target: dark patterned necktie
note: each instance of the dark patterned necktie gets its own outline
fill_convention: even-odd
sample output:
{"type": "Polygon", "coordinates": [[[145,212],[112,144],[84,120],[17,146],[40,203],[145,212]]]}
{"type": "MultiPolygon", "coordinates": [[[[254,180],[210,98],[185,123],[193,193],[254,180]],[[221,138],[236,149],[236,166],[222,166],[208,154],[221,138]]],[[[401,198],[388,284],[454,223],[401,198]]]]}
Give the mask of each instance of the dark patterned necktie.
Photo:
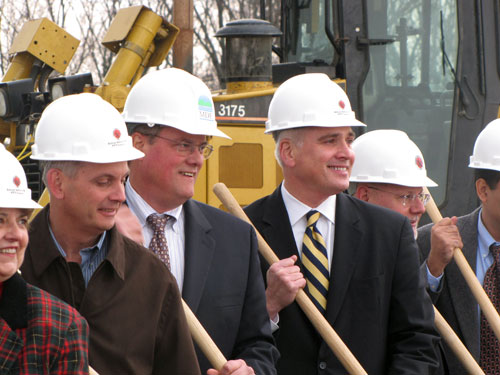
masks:
{"type": "MultiPolygon", "coordinates": [[[[480,313],[480,342],[481,346],[480,353],[480,365],[484,372],[489,375],[500,375],[500,344],[489,324],[482,312],[480,313]]],[[[488,296],[491,300],[497,311],[500,311],[499,285],[500,279],[500,273],[498,269],[500,265],[500,245],[496,244],[489,247],[494,258],[494,262],[488,269],[485,275],[483,286],[488,296]]]]}
{"type": "Polygon", "coordinates": [[[307,225],[303,240],[302,253],[302,261],[305,271],[305,276],[307,284],[308,292],[312,300],[318,309],[324,314],[326,310],[327,300],[327,295],[329,284],[328,259],[325,241],[321,234],[317,229],[316,224],[320,216],[318,211],[312,210],[306,214],[307,221],[307,225]]]}
{"type": "Polygon", "coordinates": [[[169,254],[168,247],[165,235],[165,227],[167,223],[171,216],[164,214],[158,214],[154,213],[149,215],[146,220],[148,224],[154,231],[149,247],[167,266],[170,271],[170,259],[169,254]]]}

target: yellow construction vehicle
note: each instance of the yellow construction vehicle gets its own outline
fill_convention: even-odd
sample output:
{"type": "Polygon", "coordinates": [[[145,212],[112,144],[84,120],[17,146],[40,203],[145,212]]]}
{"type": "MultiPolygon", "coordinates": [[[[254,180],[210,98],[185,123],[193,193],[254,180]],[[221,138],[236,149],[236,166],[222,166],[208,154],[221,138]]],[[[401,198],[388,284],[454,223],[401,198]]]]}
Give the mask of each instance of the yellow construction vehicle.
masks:
{"type": "MultiPolygon", "coordinates": [[[[280,32],[264,21],[237,21],[227,25],[217,36],[226,38],[226,90],[214,92],[217,119],[223,131],[233,137],[231,141],[214,139],[215,153],[202,170],[197,183],[195,198],[216,206],[221,206],[211,190],[214,182],[225,182],[242,205],[271,192],[282,178],[273,155],[274,144],[271,137],[263,134],[268,104],[276,86],[292,75],[308,72],[322,72],[344,84],[357,117],[368,125],[368,129],[393,128],[405,130],[423,152],[431,178],[440,184],[432,192],[444,215],[467,213],[479,204],[473,194],[473,175],[464,167],[472,151],[473,141],[484,125],[498,116],[500,100],[500,56],[497,52],[500,41],[500,11],[497,2],[473,2],[462,0],[442,0],[434,3],[428,0],[339,1],[325,0],[282,0],[280,44],[272,49],[279,55],[281,63],[270,68],[271,38],[280,32]]],[[[129,90],[146,68],[162,62],[178,30],[145,7],[131,7],[119,12],[103,42],[118,55],[97,92],[120,110],[129,90]]],[[[1,135],[11,138],[11,149],[17,143],[8,121],[2,114],[0,101],[1,135]]],[[[28,77],[24,69],[18,69],[20,78],[28,77]]]]}

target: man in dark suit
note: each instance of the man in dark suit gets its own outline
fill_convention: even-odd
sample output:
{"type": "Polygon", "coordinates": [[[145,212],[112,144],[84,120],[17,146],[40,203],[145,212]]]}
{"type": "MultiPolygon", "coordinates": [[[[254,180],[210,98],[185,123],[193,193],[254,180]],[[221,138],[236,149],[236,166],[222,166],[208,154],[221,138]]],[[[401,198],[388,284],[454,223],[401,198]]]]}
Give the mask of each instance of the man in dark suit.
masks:
{"type": "Polygon", "coordinates": [[[439,338],[433,327],[433,314],[430,300],[426,293],[423,279],[419,277],[418,255],[411,227],[407,219],[389,210],[366,203],[341,193],[349,184],[349,176],[354,160],[351,144],[355,137],[351,126],[365,126],[355,119],[347,97],[341,88],[322,74],[306,74],[291,78],[280,86],[271,102],[266,132],[271,132],[276,142],[276,155],[283,171],[284,181],[274,193],[251,204],[245,210],[254,224],[281,260],[267,270],[267,303],[269,316],[279,327],[276,333],[277,345],[281,355],[277,368],[279,373],[289,375],[344,374],[345,370],[293,300],[298,288],[304,285],[301,273],[306,275],[307,291],[319,307],[325,306],[325,316],[368,374],[387,374],[391,373],[420,374],[432,373],[438,364],[434,347],[439,338]],[[326,252],[324,265],[328,274],[318,285],[320,278],[310,265],[319,263],[308,254],[326,252]],[[309,214],[311,210],[320,212],[316,225],[308,221],[318,213],[309,214]],[[315,241],[322,244],[312,251],[310,244],[315,241]]]}
{"type": "MultiPolygon", "coordinates": [[[[499,162],[500,158],[500,120],[494,120],[481,132],[476,141],[469,166],[475,170],[477,196],[481,202],[481,207],[466,215],[458,218],[457,225],[462,239],[464,255],[482,285],[488,274],[498,266],[494,256],[494,248],[500,246],[500,166],[499,162]]],[[[430,289],[431,296],[437,308],[455,331],[467,348],[487,374],[500,374],[500,358],[498,354],[500,345],[487,323],[482,317],[481,311],[457,265],[449,255],[448,264],[440,265],[442,272],[428,281],[432,283],[436,286],[430,289]],[[487,355],[493,353],[492,357],[487,355]]],[[[441,226],[429,224],[419,229],[418,243],[422,256],[430,265],[432,261],[430,255],[435,249],[436,244],[434,238],[436,232],[444,230],[441,226]]],[[[465,369],[449,347],[445,345],[445,352],[451,375],[465,373],[465,369]]]]}
{"type": "Polygon", "coordinates": [[[212,146],[207,143],[207,136],[228,137],[217,128],[213,104],[209,90],[199,79],[183,71],[172,68],[147,74],[132,89],[125,104],[124,117],[129,126],[135,147],[145,153],[145,158],[130,163],[130,177],[126,184],[127,203],[132,212],[136,215],[142,227],[146,246],[157,252],[169,266],[176,279],[184,299],[222,352],[228,360],[220,372],[210,368],[210,363],[198,349],[198,357],[202,373],[217,374],[276,374],[275,363],[278,353],[275,347],[265,306],[265,292],[260,270],[255,233],[250,225],[224,212],[191,199],[194,193],[194,184],[205,159],[211,154],[212,146]],[[165,226],[156,230],[149,225],[150,218],[157,214],[168,215],[165,226]],[[163,244],[163,248],[159,249],[158,243],[163,244]]]}

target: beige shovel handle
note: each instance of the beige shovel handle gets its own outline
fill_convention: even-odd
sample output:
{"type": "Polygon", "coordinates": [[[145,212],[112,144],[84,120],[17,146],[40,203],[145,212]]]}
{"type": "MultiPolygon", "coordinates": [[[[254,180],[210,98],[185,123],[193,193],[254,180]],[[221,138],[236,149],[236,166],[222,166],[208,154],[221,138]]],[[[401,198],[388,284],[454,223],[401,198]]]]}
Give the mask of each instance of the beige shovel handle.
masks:
{"type": "MultiPolygon", "coordinates": [[[[497,338],[500,340],[500,317],[498,313],[479,282],[474,272],[471,268],[462,252],[458,247],[454,251],[453,257],[456,263],[481,309],[497,338]]],[[[426,206],[426,210],[433,223],[439,222],[442,218],[442,216],[437,206],[431,196],[429,201],[426,206]]],[[[424,193],[429,193],[427,188],[424,186],[424,193]]]]}
{"type": "Polygon", "coordinates": [[[227,361],[223,354],[219,349],[198,320],[187,304],[183,299],[182,301],[184,310],[190,331],[194,341],[195,341],[207,358],[213,367],[215,369],[220,371],[224,365],[227,361]]]}
{"type": "MultiPolygon", "coordinates": [[[[303,290],[299,290],[296,296],[296,301],[314,326],[323,339],[332,350],[335,355],[350,374],[366,374],[366,372],[337,334],[322,314],[318,310],[310,299],[303,290]]],[[[234,197],[224,183],[216,183],[213,188],[214,192],[228,210],[233,215],[251,224],[252,224],[234,197]]],[[[260,253],[270,265],[280,260],[279,259],[256,229],[260,253]]]]}
{"type": "Polygon", "coordinates": [[[435,321],[435,325],[441,336],[443,338],[467,371],[467,374],[484,374],[484,372],[456,334],[443,317],[438,310],[434,306],[435,321]]]}

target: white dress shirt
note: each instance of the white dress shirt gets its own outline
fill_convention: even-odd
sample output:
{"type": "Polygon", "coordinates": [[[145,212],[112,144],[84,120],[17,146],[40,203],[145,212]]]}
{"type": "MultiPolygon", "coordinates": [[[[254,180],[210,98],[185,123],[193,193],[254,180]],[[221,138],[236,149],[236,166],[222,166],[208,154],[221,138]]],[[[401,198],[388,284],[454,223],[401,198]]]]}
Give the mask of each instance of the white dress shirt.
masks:
{"type": "MultiPolygon", "coordinates": [[[[166,212],[158,213],[159,214],[166,214],[174,218],[169,220],[165,228],[165,234],[169,252],[171,271],[176,279],[180,291],[182,292],[184,274],[185,260],[184,250],[185,248],[184,213],[182,205],[174,209],[166,212]]],[[[128,179],[125,184],[126,200],[128,206],[138,219],[141,225],[144,238],[143,246],[148,248],[154,232],[152,228],[147,224],[146,220],[149,215],[153,213],[157,213],[132,187],[128,179]]]]}
{"type": "Polygon", "coordinates": [[[328,256],[329,271],[331,268],[331,263],[333,255],[335,220],[336,195],[330,196],[317,207],[313,208],[308,206],[301,202],[289,193],[282,183],[281,188],[282,196],[289,218],[299,255],[302,256],[302,243],[307,224],[307,220],[306,216],[309,211],[313,209],[321,213],[320,217],[316,225],[318,230],[325,239],[328,256]]]}

